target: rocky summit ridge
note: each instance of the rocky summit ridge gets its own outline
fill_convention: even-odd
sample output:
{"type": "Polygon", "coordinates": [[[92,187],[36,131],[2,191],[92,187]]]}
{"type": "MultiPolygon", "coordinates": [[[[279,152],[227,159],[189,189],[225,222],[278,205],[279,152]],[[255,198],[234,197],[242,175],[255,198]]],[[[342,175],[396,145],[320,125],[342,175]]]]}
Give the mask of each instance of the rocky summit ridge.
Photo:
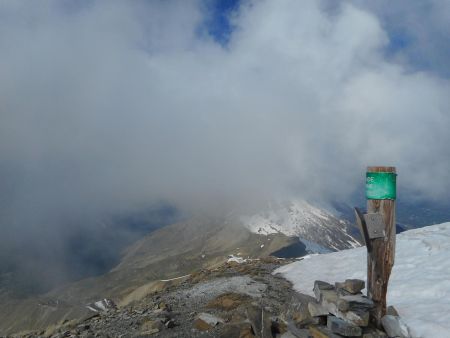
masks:
{"type": "MultiPolygon", "coordinates": [[[[165,281],[161,288],[149,294],[142,299],[130,303],[125,306],[119,306],[110,300],[104,299],[86,306],[91,310],[89,314],[77,320],[65,320],[44,330],[24,332],[8,337],[24,337],[28,338],[49,337],[53,338],[74,337],[88,338],[101,337],[141,338],[162,337],[223,337],[250,338],[254,337],[275,338],[326,338],[355,337],[372,338],[389,337],[386,333],[371,327],[368,321],[368,312],[373,304],[359,292],[364,286],[364,281],[350,280],[334,285],[319,281],[314,284],[316,298],[296,292],[288,281],[272,271],[277,268],[295,260],[267,257],[262,259],[244,260],[237,262],[233,258],[224,264],[212,269],[201,269],[189,275],[183,276],[165,281]],[[352,313],[356,313],[361,317],[365,317],[363,321],[358,320],[352,313]]],[[[391,319],[396,317],[391,314],[386,323],[391,331],[399,329],[391,319]]]]}

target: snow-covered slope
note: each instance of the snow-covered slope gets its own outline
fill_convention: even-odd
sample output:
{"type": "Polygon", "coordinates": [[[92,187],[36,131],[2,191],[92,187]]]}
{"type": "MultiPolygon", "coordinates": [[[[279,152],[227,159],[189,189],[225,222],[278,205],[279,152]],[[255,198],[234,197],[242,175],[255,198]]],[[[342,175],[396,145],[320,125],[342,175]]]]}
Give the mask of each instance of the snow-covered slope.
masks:
{"type": "Polygon", "coordinates": [[[358,241],[350,234],[349,229],[352,225],[348,222],[338,218],[324,209],[316,207],[303,200],[298,200],[285,203],[271,203],[264,212],[250,216],[240,218],[245,226],[253,232],[260,234],[282,233],[289,236],[296,236],[300,238],[307,247],[322,248],[322,252],[328,249],[337,250],[355,247],[360,245],[358,241]]]}
{"type": "MultiPolygon", "coordinates": [[[[398,235],[397,239],[395,263],[389,285],[388,296],[388,305],[394,305],[411,330],[413,337],[436,338],[450,338],[450,222],[418,229],[411,230],[398,235]]],[[[362,247],[323,255],[310,256],[306,259],[283,267],[274,272],[281,273],[294,284],[294,288],[303,293],[312,294],[312,287],[315,280],[327,281],[332,283],[350,278],[366,279],[366,249],[362,247]]]]}

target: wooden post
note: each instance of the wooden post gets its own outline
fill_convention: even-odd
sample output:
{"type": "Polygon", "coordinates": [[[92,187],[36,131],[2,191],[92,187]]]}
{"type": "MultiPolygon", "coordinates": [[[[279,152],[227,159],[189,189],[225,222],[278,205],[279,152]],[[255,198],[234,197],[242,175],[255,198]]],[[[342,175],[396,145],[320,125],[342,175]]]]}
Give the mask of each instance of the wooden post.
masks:
{"type": "MultiPolygon", "coordinates": [[[[368,297],[372,299],[375,305],[371,315],[371,320],[377,327],[381,327],[381,319],[386,313],[386,298],[389,280],[392,268],[394,263],[395,249],[396,223],[395,218],[395,178],[394,181],[394,197],[387,199],[377,199],[367,196],[367,214],[380,214],[383,222],[384,220],[384,236],[378,238],[370,239],[371,245],[371,249],[368,253],[367,259],[368,263],[367,286],[368,297]]],[[[377,167],[367,167],[367,173],[396,173],[395,167],[377,167]]],[[[366,175],[368,180],[370,175],[366,175]]]]}

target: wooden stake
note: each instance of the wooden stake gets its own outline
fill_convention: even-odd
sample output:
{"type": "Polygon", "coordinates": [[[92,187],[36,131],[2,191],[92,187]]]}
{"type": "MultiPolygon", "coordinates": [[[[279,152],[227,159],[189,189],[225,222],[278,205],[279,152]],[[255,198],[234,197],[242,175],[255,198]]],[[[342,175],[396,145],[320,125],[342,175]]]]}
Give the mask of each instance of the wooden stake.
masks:
{"type": "MultiPolygon", "coordinates": [[[[367,283],[368,297],[372,299],[375,304],[375,307],[371,314],[371,320],[377,327],[381,327],[381,319],[386,313],[386,298],[389,279],[394,262],[395,252],[395,239],[396,233],[395,210],[395,200],[391,199],[367,199],[367,213],[380,213],[384,222],[385,229],[385,237],[379,238],[371,239],[371,249],[368,253],[368,268],[367,283]]],[[[367,172],[383,172],[396,173],[395,167],[368,167],[367,172]]]]}

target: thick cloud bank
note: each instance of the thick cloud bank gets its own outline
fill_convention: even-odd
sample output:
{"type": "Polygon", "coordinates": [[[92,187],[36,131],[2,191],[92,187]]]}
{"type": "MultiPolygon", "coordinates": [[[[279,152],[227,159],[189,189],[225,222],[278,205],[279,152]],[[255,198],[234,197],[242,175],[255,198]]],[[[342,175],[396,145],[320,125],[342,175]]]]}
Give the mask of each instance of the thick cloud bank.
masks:
{"type": "MultiPolygon", "coordinates": [[[[398,167],[401,195],[440,199],[448,194],[450,187],[450,82],[437,71],[419,69],[397,49],[395,57],[386,52],[393,44],[380,8],[364,8],[353,2],[296,1],[244,1],[229,15],[232,29],[229,40],[221,44],[207,32],[211,14],[205,2],[187,1],[51,1],[31,2],[10,0],[0,3],[0,191],[1,225],[10,237],[47,230],[63,229],[69,218],[74,222],[105,213],[125,211],[163,201],[187,210],[256,205],[266,199],[292,196],[318,200],[347,200],[360,188],[366,165],[394,165],[398,167]]],[[[421,36],[414,47],[420,48],[421,36]]]]}

